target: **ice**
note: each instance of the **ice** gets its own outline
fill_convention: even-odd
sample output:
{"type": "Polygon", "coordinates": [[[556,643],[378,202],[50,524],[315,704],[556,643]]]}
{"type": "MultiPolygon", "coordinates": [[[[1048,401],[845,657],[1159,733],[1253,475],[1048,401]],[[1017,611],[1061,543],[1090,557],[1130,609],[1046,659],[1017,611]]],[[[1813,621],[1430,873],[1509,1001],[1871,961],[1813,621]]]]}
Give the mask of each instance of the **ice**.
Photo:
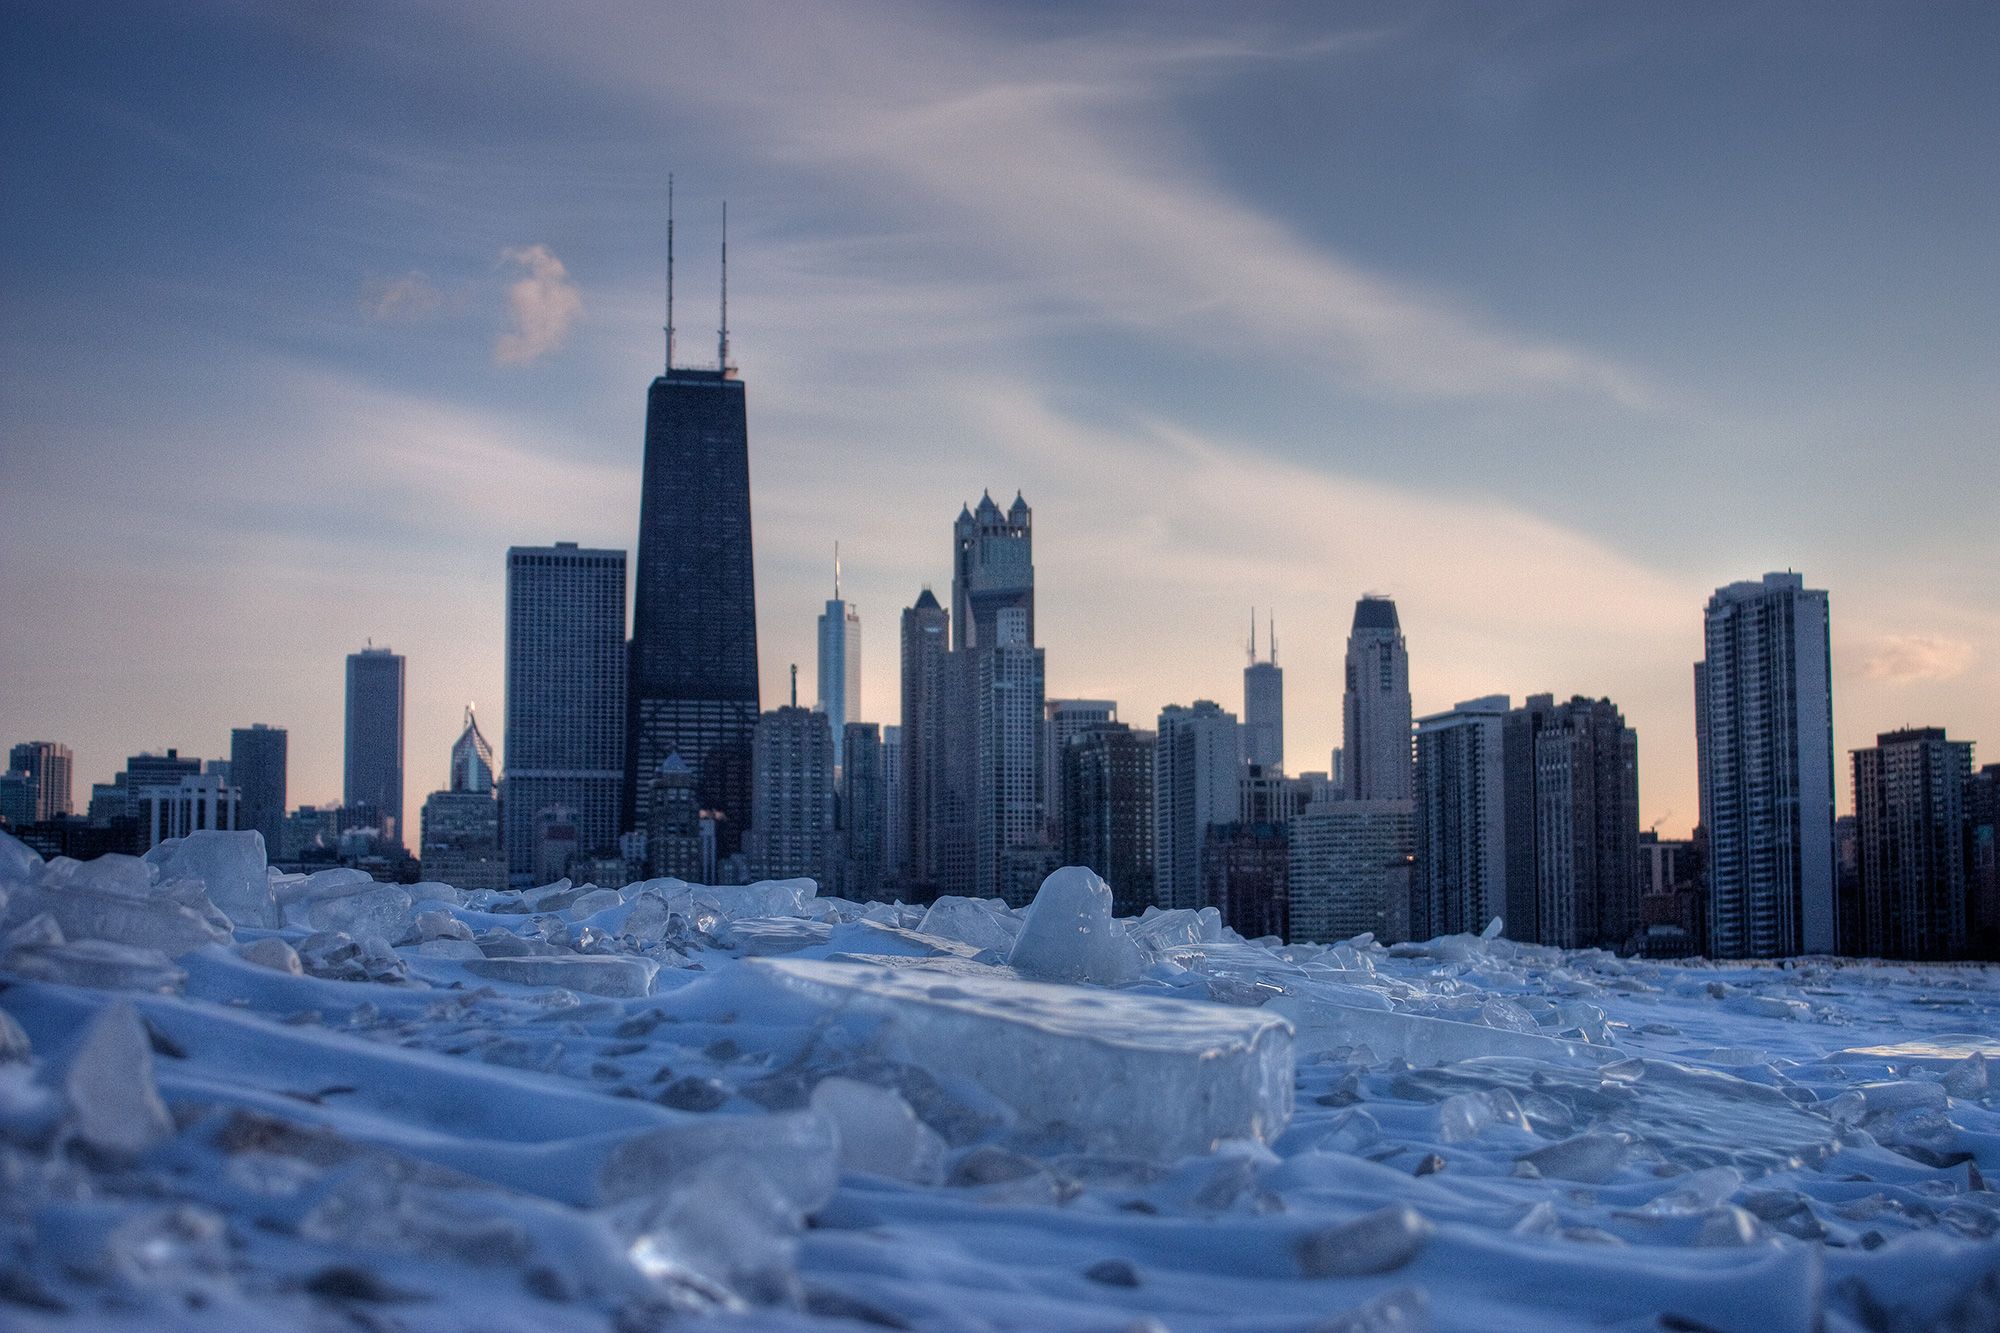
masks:
{"type": "Polygon", "coordinates": [[[1403,1204],[1387,1206],[1348,1223],[1315,1231],[1296,1240],[1294,1249],[1302,1275],[1311,1278],[1372,1276],[1395,1271],[1410,1263],[1428,1245],[1436,1227],[1413,1207],[1403,1204]]]}
{"type": "Polygon", "coordinates": [[[11,951],[4,959],[5,969],[22,978],[109,990],[166,991],[177,989],[185,979],[185,972],[160,950],[90,939],[24,947],[11,951]]]}
{"type": "Polygon", "coordinates": [[[916,927],[919,933],[960,942],[979,950],[992,949],[1004,952],[1012,948],[1022,929],[1021,921],[994,900],[979,900],[947,895],[939,898],[928,909],[916,927]]]}
{"type": "Polygon", "coordinates": [[[258,966],[293,975],[301,975],[303,971],[301,960],[296,950],[284,940],[276,937],[268,937],[237,946],[236,951],[239,957],[258,966]]]}
{"type": "MultiPolygon", "coordinates": [[[[157,950],[173,959],[205,944],[230,941],[231,931],[185,903],[151,892],[150,867],[134,858],[118,858],[123,864],[100,874],[60,875],[53,872],[63,863],[60,857],[33,890],[17,893],[9,904],[9,918],[22,919],[45,912],[54,919],[67,940],[103,942],[157,950]]],[[[85,865],[95,866],[115,858],[105,857],[85,865]]]]}
{"type": "Polygon", "coordinates": [[[203,830],[178,839],[169,839],[150,850],[145,859],[158,867],[161,883],[190,880],[201,886],[207,898],[238,926],[275,927],[280,923],[279,907],[268,875],[265,846],[260,832],[203,830]]]}
{"type": "Polygon", "coordinates": [[[374,938],[393,943],[402,939],[409,930],[413,919],[413,901],[407,892],[395,885],[372,885],[359,891],[312,902],[307,911],[307,922],[313,931],[343,932],[359,940],[374,938]]]}
{"type": "Polygon", "coordinates": [[[719,1165],[740,1179],[754,1176],[768,1181],[802,1217],[824,1206],[836,1191],[840,1141],[833,1121],[814,1110],[785,1113],[704,1117],[637,1135],[620,1142],[605,1158],[596,1180],[598,1200],[609,1205],[643,1197],[666,1197],[699,1172],[719,1165]]]}
{"type": "Polygon", "coordinates": [[[70,1061],[63,1083],[77,1138],[96,1151],[115,1157],[135,1157],[174,1133],[173,1122],[155,1088],[151,1045],[143,1023],[133,1005],[121,1001],[103,1010],[91,1024],[70,1061]]]}
{"type": "Polygon", "coordinates": [[[1593,1184],[1602,1183],[1614,1176],[1630,1157],[1631,1141],[1622,1134],[1593,1132],[1580,1135],[1525,1154],[1518,1160],[1529,1165],[1541,1176],[1593,1184]]]}
{"type": "Polygon", "coordinates": [[[465,968],[478,976],[519,986],[552,987],[616,998],[640,997],[648,994],[659,964],[647,958],[597,955],[552,956],[512,958],[488,957],[466,961],[465,968]]]}
{"type": "MultiPolygon", "coordinates": [[[[39,875],[43,867],[43,858],[31,848],[11,835],[0,830],[0,893],[10,886],[31,884],[39,875]]],[[[4,900],[0,900],[0,906],[4,906],[4,900]]]]}
{"type": "Polygon", "coordinates": [[[1028,911],[1020,933],[1008,955],[1008,964],[1025,975],[1048,980],[1113,984],[1136,978],[1141,968],[1140,953],[1111,915],[1112,895],[1109,886],[1093,872],[1084,867],[1066,867],[1047,876],[1028,911]]]}
{"type": "Polygon", "coordinates": [[[933,1184],[942,1179],[945,1144],[939,1135],[917,1119],[909,1104],[896,1092],[840,1077],[824,1079],[812,1091],[810,1106],[838,1129],[842,1170],[866,1173],[919,1184],[933,1184]]]}
{"type": "Polygon", "coordinates": [[[1143,949],[1158,952],[1173,948],[1222,942],[1221,914],[1213,907],[1198,909],[1180,909],[1162,910],[1152,907],[1131,929],[1131,938],[1143,949]]]}
{"type": "Polygon", "coordinates": [[[1282,1131],[1292,1112],[1291,1030],[1283,1021],[1262,1012],[1124,992],[1087,990],[960,973],[948,975],[792,959],[758,959],[745,962],[789,992],[840,1010],[881,1020],[890,1057],[972,1081],[1035,1126],[1067,1129],[1096,1150],[1165,1157],[1209,1150],[1224,1138],[1272,1139],[1282,1131]]]}
{"type": "Polygon", "coordinates": [[[27,1061],[32,1056],[32,1046],[28,1036],[15,1019],[4,1011],[0,1011],[0,1065],[27,1061]]]}
{"type": "Polygon", "coordinates": [[[1485,1056],[1513,1056],[1555,1062],[1600,1062],[1612,1056],[1583,1042],[1512,1031],[1478,1024],[1332,1002],[1307,995],[1286,995],[1272,1001],[1266,1008],[1289,1018],[1296,1027],[1300,1055],[1365,1045],[1380,1058],[1400,1058],[1415,1066],[1441,1065],[1485,1056]]]}

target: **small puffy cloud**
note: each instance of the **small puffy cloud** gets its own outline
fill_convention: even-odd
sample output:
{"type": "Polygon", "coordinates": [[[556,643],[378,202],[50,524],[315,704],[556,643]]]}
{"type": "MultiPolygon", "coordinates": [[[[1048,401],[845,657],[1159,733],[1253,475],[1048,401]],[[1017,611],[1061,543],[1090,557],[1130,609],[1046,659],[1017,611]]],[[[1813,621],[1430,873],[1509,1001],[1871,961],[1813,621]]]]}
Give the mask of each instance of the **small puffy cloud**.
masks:
{"type": "Polygon", "coordinates": [[[394,279],[373,279],[364,285],[360,301],[363,312],[376,321],[395,324],[418,322],[440,313],[447,303],[446,294],[422,272],[414,270],[394,279]]]}
{"type": "Polygon", "coordinates": [[[545,245],[537,244],[505,250],[502,259],[527,271],[509,286],[506,297],[511,327],[500,334],[495,346],[495,359],[504,364],[527,364],[559,348],[583,310],[580,294],[568,277],[565,266],[545,245]]]}
{"type": "Polygon", "coordinates": [[[1935,635],[1899,634],[1881,636],[1863,666],[1865,678],[1899,684],[1953,679],[1966,671],[1974,659],[1973,646],[1963,641],[1935,635]]]}

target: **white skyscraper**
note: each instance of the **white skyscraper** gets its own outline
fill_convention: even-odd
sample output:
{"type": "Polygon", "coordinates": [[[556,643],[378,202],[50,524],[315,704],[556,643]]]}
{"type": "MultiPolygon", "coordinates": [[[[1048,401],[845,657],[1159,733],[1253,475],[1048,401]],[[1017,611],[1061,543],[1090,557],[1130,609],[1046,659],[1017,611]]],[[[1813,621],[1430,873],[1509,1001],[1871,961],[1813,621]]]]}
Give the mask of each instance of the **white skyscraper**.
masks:
{"type": "Polygon", "coordinates": [[[1415,938],[1479,931],[1505,910],[1508,841],[1503,737],[1510,704],[1507,696],[1490,696],[1458,704],[1453,710],[1421,719],[1416,725],[1415,822],[1411,932],[1415,938]]]}
{"type": "Polygon", "coordinates": [[[861,627],[858,608],[842,598],[840,563],[836,544],[835,560],[834,597],[826,602],[824,611],[818,620],[818,710],[826,715],[832,738],[835,769],[842,765],[845,723],[858,720],[861,707],[861,627]]]}
{"type": "Polygon", "coordinates": [[[1406,644],[1400,631],[1396,606],[1390,598],[1370,595],[1358,600],[1346,652],[1342,756],[1351,800],[1411,799],[1413,795],[1412,712],[1406,644]]]}
{"type": "Polygon", "coordinates": [[[1155,884],[1158,904],[1163,908],[1200,908],[1201,855],[1208,828],[1238,819],[1240,775],[1243,767],[1241,734],[1236,716],[1210,701],[1200,700],[1191,707],[1170,705],[1160,713],[1154,761],[1155,884]]]}
{"type": "Polygon", "coordinates": [[[1807,590],[1796,573],[1771,573],[1758,582],[1738,582],[1716,590],[1705,610],[1705,658],[1694,666],[1701,819],[1708,840],[1709,950],[1716,957],[1769,957],[1833,951],[1837,946],[1834,845],[1834,776],[1830,685],[1829,598],[1824,590],[1807,590]]]}

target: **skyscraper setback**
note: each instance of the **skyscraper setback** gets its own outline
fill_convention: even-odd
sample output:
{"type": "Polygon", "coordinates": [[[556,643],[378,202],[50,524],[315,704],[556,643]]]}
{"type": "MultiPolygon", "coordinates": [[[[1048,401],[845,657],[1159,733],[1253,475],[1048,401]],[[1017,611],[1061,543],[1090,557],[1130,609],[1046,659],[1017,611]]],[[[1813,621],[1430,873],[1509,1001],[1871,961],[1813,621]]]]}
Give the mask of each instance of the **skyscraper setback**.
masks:
{"type": "Polygon", "coordinates": [[[1407,800],[1413,797],[1412,716],[1408,657],[1394,601],[1386,597],[1370,595],[1358,600],[1346,649],[1342,748],[1349,798],[1357,800],[1407,800]]]}
{"type": "Polygon", "coordinates": [[[392,841],[402,838],[405,707],[405,659],[388,648],[369,646],[347,657],[344,803],[350,809],[366,807],[381,820],[382,836],[392,841]]]}
{"type": "Polygon", "coordinates": [[[751,816],[751,738],[761,711],[745,388],[728,356],[725,229],[722,317],[715,370],[674,366],[670,218],[667,357],[664,372],[653,380],[648,396],[628,691],[624,828],[636,828],[635,797],[669,754],[678,753],[693,770],[700,807],[717,812],[717,849],[723,857],[737,852],[751,816]]]}
{"type": "Polygon", "coordinates": [[[1695,664],[1696,723],[1701,823],[1708,839],[1710,950],[1715,957],[1769,957],[1833,951],[1837,945],[1833,821],[1834,799],[1828,594],[1806,588],[1796,573],[1774,573],[1717,589],[1705,608],[1705,658],[1695,664]]]}

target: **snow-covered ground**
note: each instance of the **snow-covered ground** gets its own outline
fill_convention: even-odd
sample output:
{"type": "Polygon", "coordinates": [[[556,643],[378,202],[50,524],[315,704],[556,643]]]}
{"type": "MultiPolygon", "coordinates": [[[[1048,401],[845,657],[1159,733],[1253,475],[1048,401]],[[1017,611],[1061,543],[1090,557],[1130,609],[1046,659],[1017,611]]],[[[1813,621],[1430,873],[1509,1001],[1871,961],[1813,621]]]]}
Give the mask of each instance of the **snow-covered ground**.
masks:
{"type": "Polygon", "coordinates": [[[1237,940],[1208,911],[1113,922],[1094,876],[1060,871],[1027,913],[960,899],[925,908],[821,900],[806,881],[716,890],[660,880],[611,892],[563,883],[517,895],[378,885],[339,869],[304,879],[267,874],[256,835],[207,834],[135,859],[45,863],[0,834],[0,1328],[535,1330],[667,1328],[698,1312],[732,1328],[1501,1330],[1506,1329],[1993,1330],[2000,1321],[2000,1161],[2000,972],[1814,959],[1778,966],[1649,963],[1461,936],[1387,950],[1364,938],[1326,948],[1237,940]]]}

